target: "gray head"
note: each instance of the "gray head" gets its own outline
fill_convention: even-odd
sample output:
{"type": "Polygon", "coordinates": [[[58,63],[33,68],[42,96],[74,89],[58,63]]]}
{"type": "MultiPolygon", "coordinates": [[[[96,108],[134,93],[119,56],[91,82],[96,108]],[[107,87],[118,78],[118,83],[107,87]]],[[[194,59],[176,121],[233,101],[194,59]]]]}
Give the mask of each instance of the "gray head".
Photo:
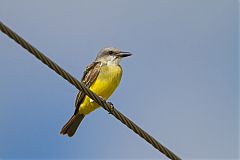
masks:
{"type": "Polygon", "coordinates": [[[118,49],[119,48],[107,47],[109,48],[105,48],[101,49],[96,58],[96,62],[97,61],[107,64],[113,64],[118,65],[122,58],[127,57],[133,55],[128,52],[125,52],[118,49]]]}

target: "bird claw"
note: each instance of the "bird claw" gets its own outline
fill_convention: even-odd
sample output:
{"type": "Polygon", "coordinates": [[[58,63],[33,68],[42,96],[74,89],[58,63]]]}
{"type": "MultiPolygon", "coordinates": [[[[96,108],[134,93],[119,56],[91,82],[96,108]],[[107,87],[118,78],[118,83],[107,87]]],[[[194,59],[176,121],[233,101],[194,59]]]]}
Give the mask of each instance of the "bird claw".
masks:
{"type": "MultiPolygon", "coordinates": [[[[106,102],[111,106],[110,111],[109,113],[108,111],[108,114],[112,114],[112,113],[114,109],[113,103],[111,102],[106,102]]],[[[107,101],[101,96],[98,97],[103,101],[107,101]]]]}
{"type": "MultiPolygon", "coordinates": [[[[108,113],[111,114],[112,114],[113,109],[114,111],[114,106],[112,102],[106,102],[111,106],[110,110],[112,110],[108,113]]],[[[102,101],[107,101],[101,96],[99,96],[102,101]]]]}
{"type": "Polygon", "coordinates": [[[105,101],[105,99],[101,96],[99,96],[102,101],[105,101]]]}
{"type": "Polygon", "coordinates": [[[108,102],[108,104],[109,104],[113,107],[114,107],[112,102],[108,102]]]}
{"type": "Polygon", "coordinates": [[[108,103],[111,107],[111,112],[110,110],[109,114],[112,114],[113,109],[114,111],[114,106],[112,102],[108,102],[108,103]]]}

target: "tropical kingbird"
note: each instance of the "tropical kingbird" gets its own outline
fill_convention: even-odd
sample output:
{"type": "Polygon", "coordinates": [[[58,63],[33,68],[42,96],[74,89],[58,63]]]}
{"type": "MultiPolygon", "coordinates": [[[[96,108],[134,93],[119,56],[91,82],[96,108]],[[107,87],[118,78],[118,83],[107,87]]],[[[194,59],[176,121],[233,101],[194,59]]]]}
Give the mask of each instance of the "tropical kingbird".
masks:
{"type": "MultiPolygon", "coordinates": [[[[119,63],[120,63],[121,59],[132,55],[128,52],[123,52],[116,48],[108,47],[110,48],[103,48],[98,54],[94,62],[89,65],[86,69],[81,80],[89,89],[102,98],[106,100],[110,97],[119,84],[122,76],[122,69],[119,63]]],[[[64,135],[66,134],[70,137],[72,137],[76,131],[79,125],[85,116],[100,106],[90,98],[83,92],[79,91],[76,98],[75,103],[75,110],[74,114],[70,119],[63,127],[60,133],[64,135]]]]}

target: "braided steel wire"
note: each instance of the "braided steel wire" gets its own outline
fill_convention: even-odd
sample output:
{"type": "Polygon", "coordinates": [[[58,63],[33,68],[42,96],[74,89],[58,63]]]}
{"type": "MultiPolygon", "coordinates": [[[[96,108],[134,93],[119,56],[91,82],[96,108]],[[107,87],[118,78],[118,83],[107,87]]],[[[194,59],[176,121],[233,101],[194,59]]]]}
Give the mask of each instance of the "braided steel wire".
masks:
{"type": "Polygon", "coordinates": [[[27,50],[38,59],[61,76],[66,80],[77,88],[77,89],[82,91],[97,103],[114,116],[129,128],[149,143],[155,148],[172,160],[180,160],[180,158],[171,151],[158,142],[158,141],[138,126],[135,123],[125,116],[120,112],[111,104],[107,102],[95,94],[89,89],[81,82],[80,82],[75,78],[50,59],[26,41],[0,21],[0,30],[20,45],[27,50]]]}

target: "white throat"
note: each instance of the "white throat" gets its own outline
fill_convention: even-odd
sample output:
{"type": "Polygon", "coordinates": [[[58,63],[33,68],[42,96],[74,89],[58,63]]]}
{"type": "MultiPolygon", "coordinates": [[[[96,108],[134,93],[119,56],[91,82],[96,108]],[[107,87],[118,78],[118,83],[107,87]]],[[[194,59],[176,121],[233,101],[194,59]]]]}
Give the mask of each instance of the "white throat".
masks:
{"type": "Polygon", "coordinates": [[[119,65],[119,64],[121,60],[121,58],[117,58],[114,56],[109,56],[105,57],[98,60],[104,64],[109,65],[119,65]]]}

